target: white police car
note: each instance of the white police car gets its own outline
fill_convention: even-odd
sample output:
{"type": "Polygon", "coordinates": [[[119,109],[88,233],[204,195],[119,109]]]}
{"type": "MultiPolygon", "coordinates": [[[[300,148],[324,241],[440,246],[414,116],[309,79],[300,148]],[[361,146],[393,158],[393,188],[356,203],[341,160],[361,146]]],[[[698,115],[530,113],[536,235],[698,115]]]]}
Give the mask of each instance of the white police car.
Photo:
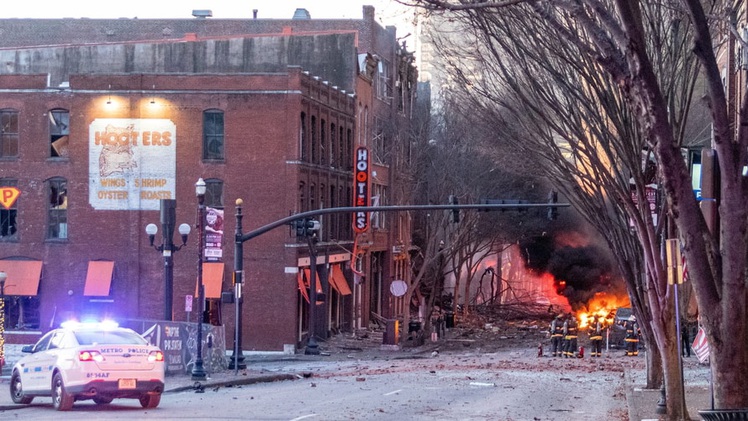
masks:
{"type": "Polygon", "coordinates": [[[64,323],[62,327],[48,332],[36,344],[23,347],[23,352],[31,354],[23,357],[13,366],[10,384],[10,392],[13,402],[21,404],[30,404],[35,397],[52,397],[54,409],[63,411],[71,409],[75,401],[91,399],[98,404],[108,404],[115,398],[127,398],[138,399],[143,408],[154,408],[159,405],[164,386],[164,356],[159,348],[151,345],[141,336],[133,330],[119,327],[113,323],[64,323]]]}

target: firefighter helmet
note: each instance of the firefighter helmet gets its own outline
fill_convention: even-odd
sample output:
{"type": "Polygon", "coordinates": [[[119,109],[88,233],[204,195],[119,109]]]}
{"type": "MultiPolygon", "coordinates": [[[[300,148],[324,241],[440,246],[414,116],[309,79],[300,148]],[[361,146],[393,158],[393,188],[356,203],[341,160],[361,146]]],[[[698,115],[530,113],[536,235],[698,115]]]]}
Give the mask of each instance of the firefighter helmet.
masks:
{"type": "Polygon", "coordinates": [[[635,322],[636,321],[636,317],[633,315],[632,314],[629,318],[629,321],[635,322]]]}

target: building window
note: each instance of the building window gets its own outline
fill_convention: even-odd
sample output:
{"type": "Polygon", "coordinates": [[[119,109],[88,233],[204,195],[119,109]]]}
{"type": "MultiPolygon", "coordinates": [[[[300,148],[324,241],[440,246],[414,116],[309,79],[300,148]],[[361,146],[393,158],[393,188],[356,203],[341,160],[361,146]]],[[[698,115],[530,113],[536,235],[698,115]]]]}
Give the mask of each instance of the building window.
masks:
{"type": "Polygon", "coordinates": [[[327,158],[328,154],[327,147],[328,149],[326,134],[326,123],[325,119],[321,119],[320,130],[320,163],[323,165],[327,164],[327,158]]]}
{"type": "Polygon", "coordinates": [[[378,64],[377,79],[377,97],[385,101],[390,101],[392,96],[390,89],[389,76],[390,78],[389,63],[385,60],[380,60],[378,64]]]}
{"type": "Polygon", "coordinates": [[[14,110],[0,110],[0,158],[9,158],[18,156],[19,140],[18,112],[14,110]]]}
{"type": "Polygon", "coordinates": [[[336,125],[333,123],[331,123],[330,128],[330,157],[329,161],[331,167],[338,167],[338,163],[336,162],[338,145],[336,135],[336,125]]]}
{"type": "Polygon", "coordinates": [[[5,296],[5,315],[4,313],[5,330],[13,331],[26,330],[38,330],[40,327],[40,321],[39,300],[37,296],[5,296]]]}
{"type": "Polygon", "coordinates": [[[208,160],[224,160],[224,113],[219,110],[207,110],[203,112],[203,159],[208,160]]]}
{"type": "Polygon", "coordinates": [[[205,202],[205,206],[216,208],[223,209],[224,205],[223,196],[223,181],[218,179],[205,179],[206,187],[205,202]]]}
{"type": "Polygon", "coordinates": [[[69,110],[56,109],[49,112],[49,121],[50,143],[51,144],[50,153],[50,157],[68,157],[69,131],[69,110]]]}
{"type": "Polygon", "coordinates": [[[306,193],[305,195],[306,186],[304,182],[302,181],[299,185],[299,212],[304,212],[308,210],[306,200],[306,193]]]}
{"type": "MultiPolygon", "coordinates": [[[[17,214],[17,205],[18,201],[16,200],[10,208],[9,210],[0,205],[0,241],[14,241],[18,239],[17,233],[18,229],[17,214]]],[[[0,187],[17,187],[17,180],[9,179],[0,179],[0,187]]]]}
{"type": "Polygon", "coordinates": [[[67,190],[67,181],[63,178],[53,178],[47,181],[47,193],[49,200],[47,234],[46,239],[68,239],[67,209],[68,205],[67,190]]]}
{"type": "Polygon", "coordinates": [[[374,130],[372,142],[373,146],[373,157],[376,162],[382,164],[386,164],[387,144],[387,139],[385,134],[384,125],[382,119],[375,117],[374,122],[374,130]]]}
{"type": "Polygon", "coordinates": [[[311,119],[311,163],[318,163],[317,150],[318,146],[317,141],[317,123],[316,116],[312,116],[311,119]]]}
{"type": "Polygon", "coordinates": [[[307,161],[308,157],[307,146],[308,148],[307,127],[306,114],[302,112],[301,114],[300,129],[300,157],[301,161],[307,161]]]}
{"type": "MultiPolygon", "coordinates": [[[[372,184],[373,195],[371,196],[372,206],[384,206],[388,205],[387,192],[387,187],[379,184],[372,184]]],[[[382,230],[386,228],[386,212],[371,212],[371,224],[373,228],[382,230]]]]}

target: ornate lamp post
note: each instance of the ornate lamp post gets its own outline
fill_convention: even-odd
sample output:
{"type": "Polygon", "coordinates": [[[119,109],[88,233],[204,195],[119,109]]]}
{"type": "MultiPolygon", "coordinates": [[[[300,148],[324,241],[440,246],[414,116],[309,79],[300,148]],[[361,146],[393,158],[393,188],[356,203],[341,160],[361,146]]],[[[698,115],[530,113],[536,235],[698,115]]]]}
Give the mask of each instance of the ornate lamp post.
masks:
{"type": "Polygon", "coordinates": [[[5,282],[7,278],[7,274],[3,271],[0,271],[0,369],[4,366],[5,362],[5,358],[4,349],[5,339],[4,335],[5,329],[4,327],[5,323],[5,294],[4,292],[5,282]]]}
{"type": "Polygon", "coordinates": [[[202,349],[202,328],[204,311],[204,304],[205,296],[202,276],[204,241],[203,225],[205,209],[204,205],[204,201],[206,190],[206,184],[201,177],[195,184],[195,190],[198,201],[198,212],[196,226],[198,237],[198,299],[197,336],[197,351],[195,363],[192,370],[192,380],[205,380],[207,376],[203,366],[202,349]]]}
{"type": "Polygon", "coordinates": [[[158,246],[154,245],[154,240],[158,230],[156,224],[148,224],[145,228],[150,243],[157,251],[162,253],[164,260],[164,278],[165,296],[164,319],[169,321],[173,320],[173,313],[172,309],[173,299],[173,253],[180,250],[186,244],[188,236],[190,232],[190,226],[185,223],[179,225],[178,230],[181,236],[182,242],[181,246],[176,246],[173,241],[173,235],[176,216],[176,200],[172,199],[160,199],[160,221],[163,233],[162,238],[162,244],[158,246]]]}

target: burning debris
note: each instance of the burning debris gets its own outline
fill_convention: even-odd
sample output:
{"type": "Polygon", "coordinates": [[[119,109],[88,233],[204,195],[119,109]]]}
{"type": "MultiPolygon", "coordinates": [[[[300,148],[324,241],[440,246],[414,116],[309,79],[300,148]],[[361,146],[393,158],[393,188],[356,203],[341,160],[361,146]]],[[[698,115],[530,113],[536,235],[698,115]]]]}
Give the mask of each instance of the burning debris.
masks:
{"type": "Polygon", "coordinates": [[[600,247],[591,244],[579,234],[564,234],[553,237],[547,236],[535,237],[520,244],[521,254],[524,260],[525,268],[552,283],[554,291],[559,295],[567,298],[572,310],[580,324],[580,328],[585,328],[594,315],[598,315],[610,323],[616,308],[629,306],[629,300],[624,281],[618,275],[607,251],[600,247]]]}

